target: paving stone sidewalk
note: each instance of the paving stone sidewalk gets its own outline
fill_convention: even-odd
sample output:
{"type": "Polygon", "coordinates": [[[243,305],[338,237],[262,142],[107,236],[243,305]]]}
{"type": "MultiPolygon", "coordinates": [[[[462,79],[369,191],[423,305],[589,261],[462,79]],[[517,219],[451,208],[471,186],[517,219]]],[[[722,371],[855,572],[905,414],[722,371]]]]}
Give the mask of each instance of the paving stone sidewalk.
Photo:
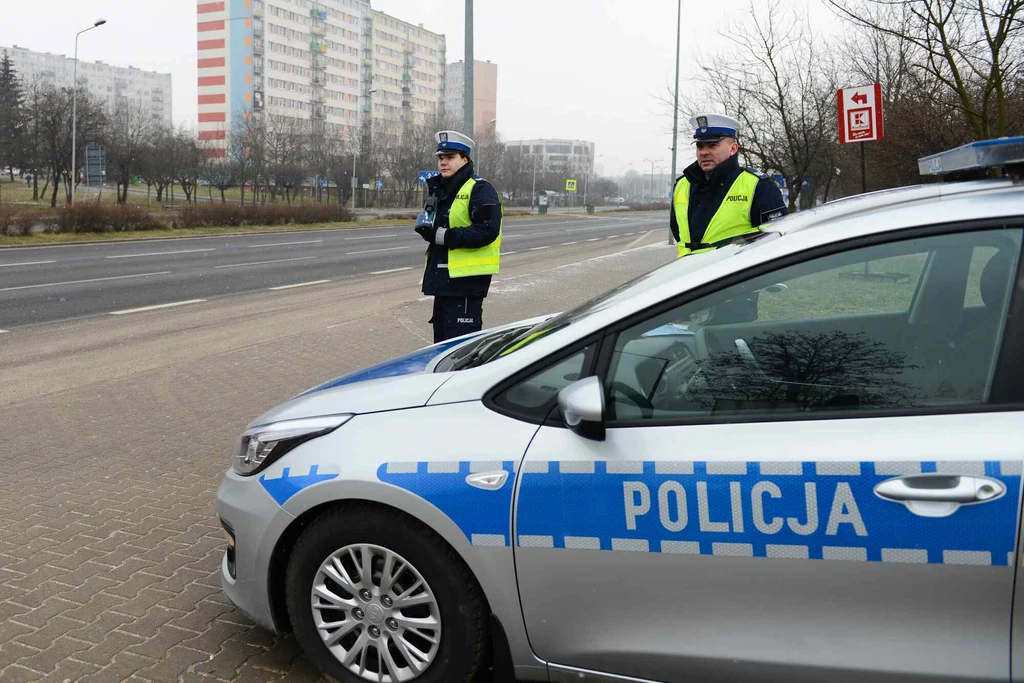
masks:
{"type": "MultiPolygon", "coordinates": [[[[335,375],[424,346],[430,303],[412,295],[404,302],[362,317],[332,321],[330,302],[321,302],[323,321],[306,309],[292,319],[267,319],[266,325],[282,325],[281,334],[213,355],[197,347],[194,355],[163,366],[56,391],[0,404],[0,452],[4,469],[0,498],[0,681],[178,682],[201,681],[317,681],[319,676],[290,638],[272,635],[238,614],[220,592],[219,570],[224,544],[214,511],[215,490],[229,462],[234,440],[247,422],[285,398],[335,375]]],[[[651,247],[524,276],[509,275],[497,282],[484,310],[489,325],[563,309],[673,258],[670,249],[651,247]]],[[[106,356],[113,369],[126,350],[114,346],[106,356]]],[[[54,328],[54,335],[76,335],[77,323],[54,328]]]]}

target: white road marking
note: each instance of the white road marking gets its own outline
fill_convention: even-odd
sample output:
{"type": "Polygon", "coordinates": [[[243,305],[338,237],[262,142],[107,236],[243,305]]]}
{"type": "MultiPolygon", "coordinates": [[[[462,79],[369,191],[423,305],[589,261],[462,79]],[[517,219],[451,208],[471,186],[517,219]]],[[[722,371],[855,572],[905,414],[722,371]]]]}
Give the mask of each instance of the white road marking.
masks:
{"type": "Polygon", "coordinates": [[[298,241],[279,243],[252,245],[248,245],[248,248],[261,248],[307,244],[321,243],[324,240],[309,240],[305,241],[298,241]]]}
{"type": "Polygon", "coordinates": [[[541,246],[527,249],[529,251],[541,250],[545,249],[550,248],[550,245],[546,246],[541,246]]]}
{"type": "Polygon", "coordinates": [[[273,287],[269,288],[269,290],[284,290],[293,288],[326,283],[330,282],[332,280],[326,279],[320,280],[307,282],[288,285],[273,287]]]}
{"type": "Polygon", "coordinates": [[[386,270],[376,271],[371,272],[368,274],[375,275],[386,274],[404,271],[412,270],[412,267],[404,267],[402,268],[398,268],[386,270]]]}
{"type": "Polygon", "coordinates": [[[177,254],[215,251],[214,248],[206,248],[202,249],[197,249],[173,251],[156,252],[137,254],[131,254],[108,256],[105,258],[110,259],[118,259],[142,257],[177,254]]]}
{"type": "Polygon", "coordinates": [[[561,244],[561,246],[566,246],[571,245],[578,244],[578,241],[569,241],[571,242],[566,242],[561,244]]]}
{"type": "Polygon", "coordinates": [[[387,248],[368,250],[353,252],[346,252],[342,255],[356,255],[361,254],[382,252],[400,250],[404,250],[412,247],[394,247],[392,248],[387,248]]]}
{"type": "Polygon", "coordinates": [[[585,242],[589,242],[598,241],[602,238],[593,238],[585,240],[585,242]]]}
{"type": "Polygon", "coordinates": [[[168,274],[172,271],[161,271],[157,272],[132,275],[118,276],[59,282],[1,288],[0,291],[9,291],[66,285],[94,282],[143,277],[158,275],[168,274]]]}
{"type": "Polygon", "coordinates": [[[7,330],[0,330],[0,334],[6,333],[9,331],[7,330]]]}
{"type": "Polygon", "coordinates": [[[162,304],[110,312],[109,315],[119,315],[143,312],[198,303],[208,301],[205,299],[195,299],[162,304]]]}
{"type": "Polygon", "coordinates": [[[388,234],[386,235],[377,235],[354,237],[344,238],[345,241],[354,240],[358,240],[377,239],[382,238],[395,237],[395,234],[388,234]]]}
{"type": "Polygon", "coordinates": [[[285,259],[274,260],[259,262],[254,262],[216,266],[217,269],[247,266],[296,261],[315,259],[317,257],[312,256],[308,257],[300,257],[285,259]]]}
{"type": "Polygon", "coordinates": [[[48,261],[26,262],[4,264],[0,264],[0,267],[6,267],[27,266],[32,265],[51,264],[57,262],[53,260],[48,261]]]}
{"type": "Polygon", "coordinates": [[[620,237],[620,235],[612,235],[605,237],[605,239],[612,239],[620,237]]]}
{"type": "Polygon", "coordinates": [[[507,251],[505,252],[501,252],[501,254],[502,256],[507,255],[519,253],[516,251],[507,251]]]}

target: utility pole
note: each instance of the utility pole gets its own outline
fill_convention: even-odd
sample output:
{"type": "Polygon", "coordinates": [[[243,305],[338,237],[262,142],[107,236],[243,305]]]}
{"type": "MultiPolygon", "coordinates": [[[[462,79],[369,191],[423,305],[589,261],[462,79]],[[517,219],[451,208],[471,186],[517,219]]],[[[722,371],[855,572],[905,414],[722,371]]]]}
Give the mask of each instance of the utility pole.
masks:
{"type": "Polygon", "coordinates": [[[677,19],[677,39],[675,73],[674,106],[673,111],[673,130],[672,147],[671,174],[673,181],[676,176],[677,152],[678,124],[678,110],[679,76],[680,42],[681,12],[681,0],[678,0],[677,19]]]}
{"type": "MultiPolygon", "coordinates": [[[[674,97],[672,151],[670,183],[674,183],[676,176],[678,128],[678,114],[679,74],[680,50],[681,16],[681,0],[678,0],[677,7],[677,41],[675,63],[675,80],[674,97]]],[[[670,187],[669,202],[673,202],[674,187],[670,187]]],[[[670,227],[668,241],[670,245],[673,240],[670,227]]]]}
{"type": "Polygon", "coordinates": [[[464,80],[464,134],[475,139],[474,122],[474,65],[473,42],[473,0],[466,0],[465,5],[465,57],[464,80]]]}

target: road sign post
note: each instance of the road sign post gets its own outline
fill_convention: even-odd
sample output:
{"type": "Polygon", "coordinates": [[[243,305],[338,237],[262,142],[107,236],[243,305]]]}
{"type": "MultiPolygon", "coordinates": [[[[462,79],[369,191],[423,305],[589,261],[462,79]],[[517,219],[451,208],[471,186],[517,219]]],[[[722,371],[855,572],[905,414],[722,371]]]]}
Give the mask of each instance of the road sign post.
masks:
{"type": "MultiPolygon", "coordinates": [[[[839,89],[837,95],[839,123],[839,140],[840,144],[860,143],[860,155],[862,182],[862,193],[867,193],[866,174],[866,151],[863,143],[882,139],[884,133],[881,85],[876,83],[871,85],[839,89]]],[[[864,277],[866,281],[869,276],[869,263],[864,263],[864,277]]]]}
{"type": "MultiPolygon", "coordinates": [[[[839,140],[840,144],[861,143],[882,139],[884,134],[882,107],[881,85],[877,83],[871,85],[838,89],[839,140]]],[[[861,148],[862,192],[866,192],[866,167],[865,150],[862,143],[861,148]]]]}

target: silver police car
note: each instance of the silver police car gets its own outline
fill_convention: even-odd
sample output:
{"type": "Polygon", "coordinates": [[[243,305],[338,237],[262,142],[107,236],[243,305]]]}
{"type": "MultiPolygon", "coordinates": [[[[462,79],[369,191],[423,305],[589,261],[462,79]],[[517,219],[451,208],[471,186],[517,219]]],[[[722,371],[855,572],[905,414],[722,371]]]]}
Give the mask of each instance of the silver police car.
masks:
{"type": "Polygon", "coordinates": [[[256,419],[243,435],[218,494],[218,512],[229,540],[222,567],[223,590],[240,609],[268,629],[292,632],[312,661],[338,681],[465,682],[481,675],[537,681],[1024,681],[1024,609],[1018,538],[1024,463],[1024,284],[1020,272],[1024,225],[1024,138],[979,143],[921,160],[922,172],[946,175],[945,181],[837,201],[781,219],[754,239],[673,262],[567,312],[445,342],[313,388],[256,419]],[[996,166],[1006,168],[1003,178],[978,179],[996,166]]]}

